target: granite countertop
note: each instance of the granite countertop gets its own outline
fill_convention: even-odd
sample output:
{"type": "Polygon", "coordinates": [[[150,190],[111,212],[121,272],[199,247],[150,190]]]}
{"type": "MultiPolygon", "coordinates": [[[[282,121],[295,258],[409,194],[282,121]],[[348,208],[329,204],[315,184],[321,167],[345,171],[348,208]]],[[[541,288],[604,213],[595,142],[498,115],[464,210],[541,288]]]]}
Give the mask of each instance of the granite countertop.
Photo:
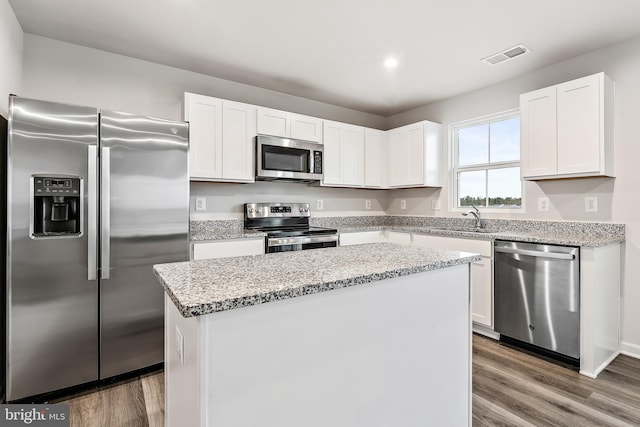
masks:
{"type": "MultiPolygon", "coordinates": [[[[336,217],[322,218],[313,218],[312,225],[335,228],[341,233],[376,231],[385,230],[487,240],[508,240],[524,242],[586,247],[600,247],[625,241],[624,224],[568,221],[514,220],[482,219],[483,232],[474,232],[473,221],[459,218],[445,217],[336,217]]],[[[264,233],[243,229],[243,222],[238,220],[220,220],[216,221],[191,221],[191,241],[216,240],[265,237],[264,233]]]]}
{"type": "Polygon", "coordinates": [[[191,221],[190,226],[190,241],[221,240],[251,238],[262,238],[266,236],[266,233],[254,230],[244,230],[242,221],[230,220],[219,220],[217,221],[191,221]]]}
{"type": "Polygon", "coordinates": [[[523,231],[503,231],[487,229],[481,232],[477,232],[472,229],[448,229],[441,227],[384,226],[358,226],[354,227],[339,227],[337,232],[342,233],[376,231],[383,230],[415,233],[464,238],[471,238],[485,240],[505,240],[523,242],[585,247],[600,247],[623,242],[626,239],[622,236],[610,234],[582,233],[540,230],[523,231]]]}
{"type": "Polygon", "coordinates": [[[423,272],[481,260],[479,255],[461,252],[384,243],[371,244],[219,259],[214,259],[154,265],[154,272],[183,317],[192,317],[342,288],[390,278],[423,272]]]}

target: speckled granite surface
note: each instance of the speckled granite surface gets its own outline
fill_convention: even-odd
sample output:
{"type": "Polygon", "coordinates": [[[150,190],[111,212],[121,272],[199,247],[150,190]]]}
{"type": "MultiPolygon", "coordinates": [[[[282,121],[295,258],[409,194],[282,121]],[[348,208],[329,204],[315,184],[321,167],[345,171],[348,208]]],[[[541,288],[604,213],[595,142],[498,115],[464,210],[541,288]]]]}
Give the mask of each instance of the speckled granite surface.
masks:
{"type": "Polygon", "coordinates": [[[248,230],[243,229],[243,221],[237,220],[203,220],[201,221],[190,221],[190,237],[191,241],[219,240],[230,239],[248,238],[265,237],[265,233],[248,230]]]}
{"type": "MultiPolygon", "coordinates": [[[[311,217],[311,225],[336,228],[342,233],[365,231],[388,230],[491,240],[501,239],[537,243],[542,243],[588,247],[599,247],[625,241],[625,225],[616,223],[583,222],[573,221],[550,221],[483,219],[482,224],[485,233],[474,232],[474,223],[472,219],[451,217],[385,216],[352,216],[348,217],[311,217]]],[[[264,236],[264,234],[244,231],[241,220],[230,220],[226,221],[191,221],[191,241],[230,239],[264,236]]]]}
{"type": "Polygon", "coordinates": [[[372,244],[242,257],[205,260],[155,265],[154,272],[177,307],[184,317],[190,317],[239,308],[362,284],[385,279],[428,271],[481,260],[479,255],[437,249],[398,245],[389,243],[372,244]]]}
{"type": "Polygon", "coordinates": [[[474,221],[462,218],[426,217],[411,217],[389,216],[389,223],[383,226],[377,225],[367,226],[367,219],[358,225],[354,219],[347,226],[335,226],[340,233],[382,230],[387,230],[479,239],[492,240],[509,240],[525,242],[587,247],[599,247],[625,241],[625,224],[612,223],[514,220],[482,219],[482,232],[474,232],[474,221]]]}

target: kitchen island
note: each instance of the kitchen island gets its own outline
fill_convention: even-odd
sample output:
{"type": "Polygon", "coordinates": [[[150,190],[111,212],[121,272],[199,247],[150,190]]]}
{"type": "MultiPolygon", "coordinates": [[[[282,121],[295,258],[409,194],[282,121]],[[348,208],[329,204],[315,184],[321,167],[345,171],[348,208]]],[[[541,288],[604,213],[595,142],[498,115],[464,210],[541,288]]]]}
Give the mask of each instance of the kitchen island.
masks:
{"type": "Polygon", "coordinates": [[[471,425],[471,325],[469,309],[469,263],[479,260],[479,255],[442,250],[382,243],[274,254],[156,265],[153,270],[165,288],[165,360],[166,426],[280,426],[378,426],[471,425]]]}

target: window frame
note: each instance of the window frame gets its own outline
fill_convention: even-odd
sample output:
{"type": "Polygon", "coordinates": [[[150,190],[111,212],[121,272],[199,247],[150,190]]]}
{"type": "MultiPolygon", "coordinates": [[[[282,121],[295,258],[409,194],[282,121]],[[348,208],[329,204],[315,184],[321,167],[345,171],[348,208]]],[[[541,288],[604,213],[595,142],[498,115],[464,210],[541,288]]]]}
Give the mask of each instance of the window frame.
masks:
{"type": "MultiPolygon", "coordinates": [[[[461,172],[484,171],[514,167],[521,167],[522,151],[518,161],[509,161],[491,162],[466,166],[458,166],[458,130],[464,128],[480,125],[521,116],[519,108],[508,110],[449,124],[449,130],[450,164],[450,202],[449,210],[456,212],[463,212],[469,209],[469,207],[458,207],[459,200],[458,191],[458,174],[461,172]]],[[[519,208],[513,207],[501,207],[481,206],[477,207],[482,210],[497,213],[525,213],[525,201],[524,182],[521,178],[521,204],[519,208]]],[[[485,191],[488,195],[488,177],[485,180],[485,191]]],[[[490,139],[489,141],[488,150],[490,150],[490,139]]]]}

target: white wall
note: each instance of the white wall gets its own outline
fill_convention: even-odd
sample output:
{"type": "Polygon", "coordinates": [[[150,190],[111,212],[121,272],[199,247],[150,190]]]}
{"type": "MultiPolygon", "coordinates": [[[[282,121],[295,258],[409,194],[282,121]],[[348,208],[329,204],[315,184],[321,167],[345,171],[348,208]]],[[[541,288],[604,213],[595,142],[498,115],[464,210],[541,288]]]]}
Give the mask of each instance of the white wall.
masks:
{"type": "Polygon", "coordinates": [[[175,68],[29,34],[24,34],[24,83],[21,95],[41,99],[99,107],[178,120],[182,119],[182,98],[185,91],[291,111],[323,118],[383,129],[387,120],[383,117],[234,82],[175,68]]]}
{"type": "Polygon", "coordinates": [[[321,187],[298,183],[276,182],[259,182],[252,184],[238,184],[191,182],[191,219],[242,218],[242,204],[249,202],[267,202],[271,201],[286,202],[310,202],[313,216],[384,215],[388,206],[387,191],[321,187]],[[195,197],[206,197],[206,212],[195,212],[195,197]],[[324,209],[319,211],[316,207],[319,199],[323,201],[324,209]],[[371,210],[365,210],[365,200],[371,200],[371,210]]]}
{"type": "MultiPolygon", "coordinates": [[[[486,214],[487,217],[500,217],[575,220],[592,220],[625,223],[627,239],[624,252],[623,305],[622,339],[625,344],[624,349],[640,354],[640,251],[640,129],[640,37],[564,61],[511,80],[439,102],[430,104],[389,118],[388,128],[427,119],[443,123],[445,131],[451,123],[518,107],[519,94],[587,75],[603,71],[615,81],[616,90],[615,109],[615,156],[617,175],[615,179],[597,178],[589,179],[530,182],[525,185],[526,214],[496,215],[486,214]],[[599,213],[584,213],[584,195],[597,195],[599,213]],[[549,212],[537,212],[537,199],[540,195],[548,197],[552,206],[549,212]]],[[[447,210],[449,189],[445,186],[440,193],[416,189],[390,194],[388,214],[410,213],[424,215],[459,216],[459,212],[447,210]],[[430,209],[430,198],[441,198],[443,210],[434,213],[430,209]],[[407,211],[398,210],[400,197],[407,198],[407,211]]],[[[446,134],[443,143],[448,143],[446,134]]]]}
{"type": "Polygon", "coordinates": [[[12,9],[7,0],[0,0],[0,109],[0,115],[7,117],[8,113],[8,95],[14,93],[19,93],[21,90],[23,54],[23,32],[12,9]]]}

